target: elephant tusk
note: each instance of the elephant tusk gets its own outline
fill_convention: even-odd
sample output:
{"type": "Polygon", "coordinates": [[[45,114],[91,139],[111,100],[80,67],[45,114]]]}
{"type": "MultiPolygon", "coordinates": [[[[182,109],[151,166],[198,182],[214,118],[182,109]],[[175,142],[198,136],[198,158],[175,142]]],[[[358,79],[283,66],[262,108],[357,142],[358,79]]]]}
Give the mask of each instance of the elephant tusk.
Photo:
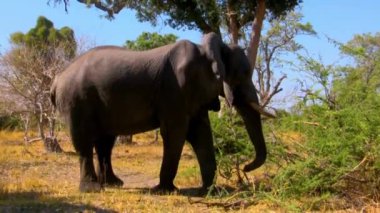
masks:
{"type": "Polygon", "coordinates": [[[271,118],[275,118],[277,117],[273,114],[265,110],[260,106],[256,103],[252,102],[250,102],[250,106],[255,110],[261,114],[267,117],[271,118]]]}

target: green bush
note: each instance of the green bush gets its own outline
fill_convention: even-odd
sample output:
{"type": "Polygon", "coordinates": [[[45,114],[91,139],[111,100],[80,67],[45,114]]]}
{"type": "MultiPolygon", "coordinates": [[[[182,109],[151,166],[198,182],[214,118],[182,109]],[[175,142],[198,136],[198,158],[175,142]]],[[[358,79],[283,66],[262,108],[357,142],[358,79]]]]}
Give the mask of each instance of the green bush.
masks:
{"type": "MultiPolygon", "coordinates": [[[[379,196],[380,186],[380,182],[378,179],[380,172],[379,162],[380,156],[380,119],[377,115],[379,111],[374,105],[351,105],[339,110],[328,110],[322,106],[305,107],[303,115],[285,117],[280,120],[275,122],[274,127],[278,132],[297,132],[307,139],[299,145],[294,143],[292,148],[294,155],[293,159],[281,167],[279,171],[272,180],[273,184],[272,193],[276,196],[283,199],[308,197],[321,198],[327,199],[333,196],[343,197],[359,193],[366,199],[374,199],[379,196]],[[297,125],[284,125],[284,123],[293,123],[297,123],[297,125]]],[[[272,147],[272,153],[281,159],[281,153],[273,153],[272,147]]],[[[280,142],[277,146],[284,146],[280,142]]]]}
{"type": "Polygon", "coordinates": [[[4,116],[0,116],[0,130],[16,130],[22,129],[22,122],[18,117],[14,116],[6,115],[2,115],[4,116]]]}
{"type": "Polygon", "coordinates": [[[214,142],[214,146],[216,150],[216,155],[219,173],[222,177],[228,180],[233,180],[236,176],[239,171],[239,166],[245,162],[251,160],[253,151],[254,149],[250,141],[244,125],[243,121],[239,115],[231,109],[225,109],[222,116],[219,117],[217,113],[210,113],[210,118],[213,131],[214,142]]]}
{"type": "MultiPolygon", "coordinates": [[[[356,196],[366,199],[375,199],[379,197],[380,187],[380,151],[380,116],[376,116],[380,110],[377,106],[375,98],[370,105],[356,104],[348,105],[338,110],[330,110],[324,105],[304,106],[296,113],[285,113],[275,120],[269,120],[264,123],[269,156],[265,164],[269,179],[268,187],[258,187],[251,193],[258,195],[264,195],[269,198],[285,205],[290,200],[307,200],[300,209],[318,209],[322,203],[326,206],[335,197],[340,197],[350,203],[349,196],[356,196]],[[283,136],[290,134],[299,136],[291,140],[283,136]]],[[[252,158],[253,149],[240,116],[230,111],[226,111],[220,119],[215,112],[210,114],[211,121],[214,132],[214,141],[217,152],[217,157],[219,173],[223,177],[232,181],[236,176],[238,165],[252,158]]]]}

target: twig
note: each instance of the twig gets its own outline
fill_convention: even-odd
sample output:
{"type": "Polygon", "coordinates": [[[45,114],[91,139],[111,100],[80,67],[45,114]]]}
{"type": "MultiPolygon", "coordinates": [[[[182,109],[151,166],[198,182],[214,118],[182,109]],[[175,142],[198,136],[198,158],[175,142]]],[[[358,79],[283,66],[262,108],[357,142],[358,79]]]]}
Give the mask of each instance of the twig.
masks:
{"type": "Polygon", "coordinates": [[[344,178],[350,178],[355,181],[363,183],[367,181],[366,180],[362,180],[358,179],[357,178],[350,175],[350,173],[354,172],[356,170],[367,161],[367,156],[365,156],[361,161],[361,162],[348,172],[341,177],[344,178]]]}
{"type": "Polygon", "coordinates": [[[241,208],[245,208],[254,204],[255,204],[255,201],[246,199],[239,199],[235,201],[231,202],[227,202],[235,197],[236,197],[236,193],[235,195],[228,199],[224,201],[206,201],[206,199],[204,198],[197,200],[191,199],[189,196],[188,199],[189,203],[192,204],[203,204],[207,206],[208,207],[216,206],[217,207],[223,207],[225,210],[230,209],[241,208]]]}
{"type": "Polygon", "coordinates": [[[321,127],[324,129],[327,129],[327,127],[322,125],[319,123],[315,122],[301,121],[294,121],[294,123],[300,123],[308,125],[316,126],[321,127]]]}
{"type": "Polygon", "coordinates": [[[38,138],[34,138],[27,141],[25,142],[28,144],[38,141],[42,140],[39,136],[38,138]]]}
{"type": "Polygon", "coordinates": [[[365,156],[359,164],[354,167],[351,171],[352,172],[356,170],[358,168],[364,163],[367,161],[367,156],[365,156]]]}
{"type": "Polygon", "coordinates": [[[245,199],[241,199],[232,203],[223,204],[225,205],[223,207],[226,209],[224,210],[239,208],[247,208],[247,207],[252,205],[255,204],[255,201],[249,201],[245,199]]]}

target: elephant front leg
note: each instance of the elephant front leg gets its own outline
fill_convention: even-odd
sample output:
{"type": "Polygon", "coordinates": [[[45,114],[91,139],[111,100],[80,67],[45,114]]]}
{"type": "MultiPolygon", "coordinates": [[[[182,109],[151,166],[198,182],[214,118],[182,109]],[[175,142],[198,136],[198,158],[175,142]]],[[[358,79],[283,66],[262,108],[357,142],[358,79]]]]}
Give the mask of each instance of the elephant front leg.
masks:
{"type": "Polygon", "coordinates": [[[163,159],[160,172],[160,180],[159,185],[154,188],[154,190],[168,192],[172,191],[177,190],[173,182],[177,172],[180,158],[185,140],[187,125],[186,119],[177,122],[173,121],[168,121],[163,123],[161,127],[161,133],[163,140],[164,149],[163,154],[163,159]]]}
{"type": "Polygon", "coordinates": [[[215,154],[213,144],[212,134],[208,115],[208,111],[201,111],[198,115],[191,119],[189,127],[189,130],[187,134],[187,139],[192,146],[195,153],[197,157],[200,167],[202,178],[203,185],[202,186],[203,189],[206,190],[213,184],[215,176],[216,166],[215,154]]]}
{"type": "Polygon", "coordinates": [[[95,149],[97,153],[98,161],[96,172],[97,172],[98,180],[102,185],[119,187],[123,185],[123,181],[115,175],[113,170],[112,167],[111,159],[112,151],[115,141],[116,137],[114,136],[104,136],[95,142],[95,149]]]}

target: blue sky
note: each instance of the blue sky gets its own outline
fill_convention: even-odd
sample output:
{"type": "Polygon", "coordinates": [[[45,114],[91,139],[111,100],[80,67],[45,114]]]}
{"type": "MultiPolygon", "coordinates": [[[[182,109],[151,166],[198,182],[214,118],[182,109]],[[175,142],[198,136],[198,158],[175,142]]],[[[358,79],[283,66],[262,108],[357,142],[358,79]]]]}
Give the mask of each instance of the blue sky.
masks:
{"type": "MultiPolygon", "coordinates": [[[[63,5],[47,5],[47,0],[23,0],[13,1],[7,0],[2,2],[0,9],[0,51],[9,48],[9,35],[14,32],[19,31],[24,32],[33,27],[38,16],[43,15],[53,21],[56,27],[68,26],[74,29],[77,37],[86,37],[93,41],[98,45],[108,44],[121,45],[128,39],[135,39],[142,31],[155,31],[161,33],[173,33],[177,35],[182,39],[188,39],[198,43],[200,39],[200,33],[196,31],[174,30],[168,27],[161,25],[153,28],[149,23],[139,23],[135,17],[133,11],[123,11],[117,15],[115,20],[111,21],[100,17],[105,14],[95,8],[88,9],[85,5],[79,3],[74,0],[70,0],[69,12],[65,13],[63,5]]],[[[342,42],[346,42],[352,38],[354,34],[372,32],[380,32],[380,0],[365,0],[361,1],[355,0],[305,0],[302,6],[302,12],[304,15],[304,21],[310,22],[318,33],[320,38],[300,37],[299,41],[307,47],[312,53],[319,54],[324,58],[337,57],[337,51],[329,44],[325,38],[326,35],[342,42]]]]}
{"type": "MultiPolygon", "coordinates": [[[[54,22],[56,28],[60,28],[64,26],[68,26],[74,29],[77,38],[84,38],[97,45],[102,45],[106,44],[115,45],[121,45],[127,40],[133,40],[144,31],[164,33],[174,33],[181,39],[188,39],[195,42],[199,42],[201,37],[200,33],[196,31],[181,30],[177,31],[160,23],[157,27],[153,27],[148,23],[140,23],[136,19],[133,11],[125,10],[116,16],[116,20],[110,21],[101,17],[105,13],[94,8],[89,9],[83,4],[78,3],[76,0],[70,0],[69,11],[70,12],[66,13],[63,5],[47,5],[47,0],[19,0],[15,1],[7,0],[3,0],[0,9],[0,53],[9,49],[9,35],[15,31],[27,32],[30,28],[34,27],[37,17],[42,15],[54,22]]],[[[303,22],[310,22],[318,34],[318,37],[301,36],[296,39],[307,49],[310,54],[321,57],[325,63],[332,63],[340,60],[339,51],[325,38],[327,36],[344,43],[348,41],[356,34],[380,32],[380,0],[308,0],[304,0],[301,11],[304,16],[303,22]]],[[[289,76],[285,85],[288,87],[294,83],[296,77],[289,76]]],[[[287,92],[283,92],[281,96],[287,96],[287,92]]]]}

